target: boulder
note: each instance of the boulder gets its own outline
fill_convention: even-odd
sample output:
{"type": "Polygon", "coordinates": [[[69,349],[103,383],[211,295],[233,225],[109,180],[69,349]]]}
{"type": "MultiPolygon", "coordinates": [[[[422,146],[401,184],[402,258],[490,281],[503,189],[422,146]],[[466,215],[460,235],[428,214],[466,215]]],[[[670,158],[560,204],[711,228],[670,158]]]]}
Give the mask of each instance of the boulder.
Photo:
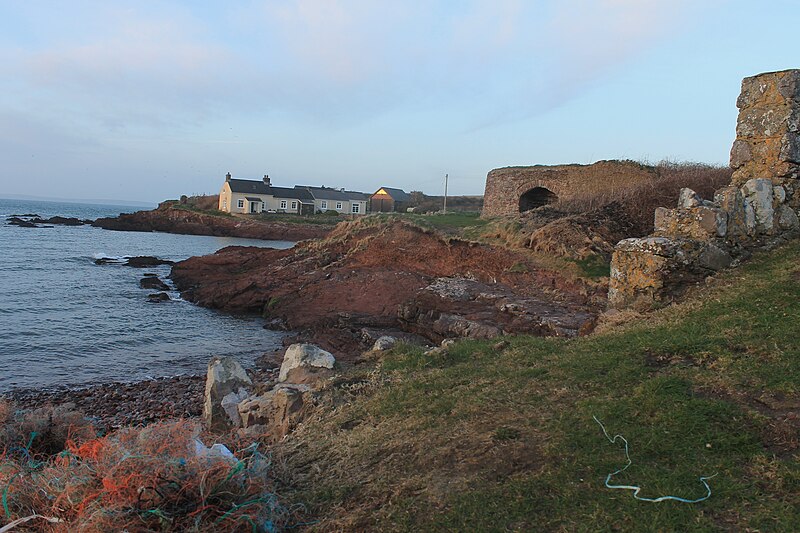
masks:
{"type": "MultiPolygon", "coordinates": [[[[283,382],[290,381],[290,373],[298,377],[301,375],[308,376],[309,373],[313,374],[323,369],[332,370],[335,362],[334,356],[330,353],[312,344],[292,344],[286,351],[280,370],[278,381],[283,382]],[[305,371],[297,372],[296,369],[304,369],[305,371]]],[[[320,377],[326,373],[321,371],[320,377]]]]}
{"type": "Polygon", "coordinates": [[[171,289],[167,284],[157,277],[151,276],[146,275],[139,283],[141,288],[146,289],[152,289],[160,291],[167,291],[171,289]]]}
{"type": "Polygon", "coordinates": [[[159,303],[169,301],[171,301],[171,299],[167,293],[163,292],[156,293],[148,294],[147,301],[151,303],[159,303]]]}
{"type": "Polygon", "coordinates": [[[7,218],[7,225],[15,225],[19,227],[28,228],[34,228],[39,227],[34,223],[24,219],[17,217],[14,216],[7,218]]]}
{"type": "Polygon", "coordinates": [[[267,433],[274,442],[281,439],[293,429],[304,418],[310,404],[309,395],[310,391],[309,387],[303,385],[281,384],[264,394],[246,399],[238,404],[237,408],[244,429],[258,427],[260,432],[267,433]]]}
{"type": "Polygon", "coordinates": [[[237,427],[241,425],[241,420],[237,406],[249,396],[253,384],[240,364],[230,357],[215,357],[208,364],[203,413],[203,421],[208,428],[214,431],[224,431],[232,427],[237,427]]]}
{"type": "Polygon", "coordinates": [[[372,351],[385,351],[390,349],[395,346],[398,341],[395,337],[385,335],[378,338],[375,342],[372,347],[372,351]]]}
{"type": "Polygon", "coordinates": [[[173,265],[175,261],[166,260],[162,259],[152,256],[139,256],[135,257],[131,257],[125,262],[125,266],[128,266],[136,268],[144,268],[153,266],[164,265],[173,265]]]}

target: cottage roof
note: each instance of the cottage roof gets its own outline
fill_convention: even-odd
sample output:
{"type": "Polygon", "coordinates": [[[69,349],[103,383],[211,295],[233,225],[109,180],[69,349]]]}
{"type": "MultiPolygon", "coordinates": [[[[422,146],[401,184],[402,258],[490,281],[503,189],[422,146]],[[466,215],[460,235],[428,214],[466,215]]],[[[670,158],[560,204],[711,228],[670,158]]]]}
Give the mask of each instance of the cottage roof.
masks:
{"type": "Polygon", "coordinates": [[[268,185],[262,180],[230,179],[228,182],[232,192],[246,194],[255,194],[272,196],[279,198],[297,199],[302,201],[313,202],[313,197],[308,191],[296,188],[278,187],[268,185]]]}
{"type": "Polygon", "coordinates": [[[298,186],[295,189],[305,189],[317,200],[350,201],[368,201],[369,195],[360,192],[344,190],[326,187],[298,186]]]}
{"type": "Polygon", "coordinates": [[[383,191],[387,194],[394,200],[398,202],[407,202],[411,201],[411,196],[403,190],[395,188],[386,187],[382,187],[377,191],[375,192],[373,196],[383,191]]]}

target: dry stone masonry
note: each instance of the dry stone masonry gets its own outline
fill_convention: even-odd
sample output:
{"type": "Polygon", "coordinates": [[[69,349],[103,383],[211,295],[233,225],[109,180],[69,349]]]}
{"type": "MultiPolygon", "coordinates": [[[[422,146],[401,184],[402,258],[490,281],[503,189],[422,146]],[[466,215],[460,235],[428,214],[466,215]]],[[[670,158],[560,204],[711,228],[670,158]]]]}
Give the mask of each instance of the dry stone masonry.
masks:
{"type": "Polygon", "coordinates": [[[689,285],[716,271],[727,267],[753,249],[776,243],[797,236],[799,225],[796,210],[800,205],[800,79],[800,70],[787,70],[744,78],[737,104],[739,111],[736,139],[731,150],[731,166],[734,170],[731,184],[715,192],[713,200],[705,200],[689,189],[682,189],[676,209],[658,208],[655,213],[655,233],[645,238],[626,239],[617,244],[612,260],[609,299],[611,307],[649,309],[669,302],[689,285]]]}
{"type": "Polygon", "coordinates": [[[500,216],[516,215],[520,213],[560,199],[564,200],[585,194],[593,194],[599,190],[608,191],[625,188],[635,181],[650,179],[656,174],[655,168],[630,161],[599,161],[590,165],[575,164],[551,166],[540,165],[521,167],[509,167],[491,170],[487,175],[482,216],[486,218],[500,216]]]}

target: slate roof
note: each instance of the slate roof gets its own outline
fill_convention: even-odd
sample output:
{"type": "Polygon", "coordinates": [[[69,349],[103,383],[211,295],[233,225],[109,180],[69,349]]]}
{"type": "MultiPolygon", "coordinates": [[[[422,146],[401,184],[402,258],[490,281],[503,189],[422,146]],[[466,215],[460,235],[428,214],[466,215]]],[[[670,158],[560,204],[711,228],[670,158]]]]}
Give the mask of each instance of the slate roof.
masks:
{"type": "Polygon", "coordinates": [[[313,203],[314,198],[309,191],[297,188],[277,187],[268,185],[262,180],[255,180],[233,179],[233,178],[228,181],[232,192],[246,194],[251,194],[270,195],[279,198],[297,199],[305,203],[313,203]]]}
{"type": "Polygon", "coordinates": [[[377,191],[383,190],[387,192],[391,197],[394,201],[401,202],[407,202],[411,201],[411,196],[403,190],[395,188],[385,187],[381,187],[377,191]]]}
{"type": "Polygon", "coordinates": [[[299,186],[299,185],[294,188],[307,190],[315,199],[320,200],[347,201],[366,201],[369,199],[369,195],[360,192],[344,190],[326,187],[299,186]]]}

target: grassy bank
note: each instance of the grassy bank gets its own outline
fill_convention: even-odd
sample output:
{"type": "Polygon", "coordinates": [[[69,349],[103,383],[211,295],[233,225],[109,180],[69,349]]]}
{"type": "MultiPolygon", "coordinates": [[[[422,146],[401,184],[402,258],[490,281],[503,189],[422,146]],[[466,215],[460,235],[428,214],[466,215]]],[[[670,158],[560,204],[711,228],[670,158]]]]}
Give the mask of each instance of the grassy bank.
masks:
{"type": "Polygon", "coordinates": [[[325,410],[279,449],[292,499],[306,503],[319,529],[538,531],[688,531],[740,530],[793,531],[800,522],[800,463],[798,457],[800,366],[800,269],[796,266],[800,245],[794,244],[726,274],[691,301],[589,337],[571,340],[515,337],[505,343],[465,341],[434,357],[410,347],[397,348],[377,370],[357,369],[332,391],[325,410]],[[611,434],[621,433],[630,442],[633,465],[613,482],[642,487],[641,497],[675,495],[694,500],[707,494],[698,477],[718,474],[710,481],[712,496],[698,504],[637,502],[628,491],[605,489],[605,475],[625,466],[623,447],[607,441],[593,416],[603,421],[611,434]]]}

